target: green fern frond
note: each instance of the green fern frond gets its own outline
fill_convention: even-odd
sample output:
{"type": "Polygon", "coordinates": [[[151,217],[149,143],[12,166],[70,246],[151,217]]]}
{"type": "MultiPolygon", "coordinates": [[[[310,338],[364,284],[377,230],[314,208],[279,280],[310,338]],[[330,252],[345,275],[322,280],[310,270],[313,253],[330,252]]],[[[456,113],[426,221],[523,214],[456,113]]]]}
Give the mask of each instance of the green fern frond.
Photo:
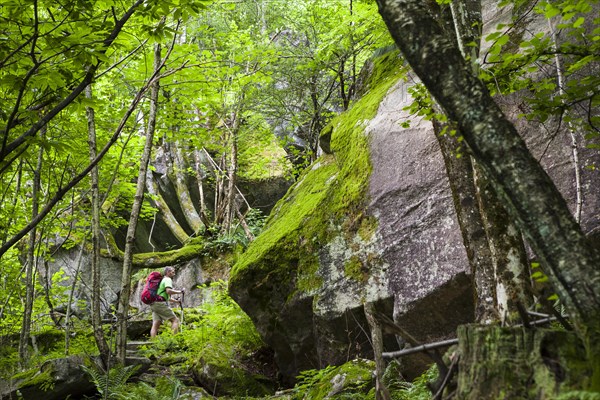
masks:
{"type": "Polygon", "coordinates": [[[123,397],[122,392],[128,379],[139,369],[139,365],[124,366],[120,365],[117,365],[112,368],[107,373],[99,368],[91,368],[84,366],[81,367],[90,376],[98,391],[102,396],[104,398],[118,399],[123,397]]]}

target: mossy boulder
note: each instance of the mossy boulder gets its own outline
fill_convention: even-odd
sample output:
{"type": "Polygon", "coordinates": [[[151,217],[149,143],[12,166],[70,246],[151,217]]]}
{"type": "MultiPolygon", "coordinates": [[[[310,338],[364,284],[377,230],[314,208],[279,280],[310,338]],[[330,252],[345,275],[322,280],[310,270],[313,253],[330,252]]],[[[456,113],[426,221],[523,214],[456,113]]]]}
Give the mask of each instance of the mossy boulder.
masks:
{"type": "MultiPolygon", "coordinates": [[[[407,75],[396,50],[375,59],[361,99],[357,100],[349,111],[337,117],[328,125],[326,135],[330,137],[330,154],[323,155],[299,177],[298,181],[272,211],[265,230],[240,258],[230,274],[230,291],[232,296],[252,318],[264,339],[274,350],[283,378],[291,383],[300,370],[341,364],[350,357],[373,357],[363,307],[364,302],[376,302],[379,309],[391,316],[396,302],[397,318],[420,316],[419,326],[408,326],[417,338],[425,340],[443,338],[452,334],[458,323],[469,322],[472,315],[471,295],[462,296],[471,289],[466,257],[454,216],[441,156],[428,122],[415,123],[408,129],[401,126],[398,121],[408,117],[403,107],[409,103],[407,75]],[[427,299],[429,305],[422,306],[422,299],[427,299]]],[[[395,337],[385,337],[389,349],[398,349],[395,337]]]]}
{"type": "Polygon", "coordinates": [[[376,114],[379,104],[388,91],[405,74],[397,52],[390,52],[377,60],[367,94],[355,103],[350,111],[334,119],[330,125],[332,154],[326,154],[306,170],[282,200],[274,207],[264,231],[250,246],[233,268],[230,277],[230,293],[251,317],[265,340],[275,351],[277,361],[284,379],[292,383],[299,371],[344,362],[348,356],[368,356],[370,351],[364,328],[366,324],[362,307],[362,302],[381,300],[391,313],[392,297],[388,290],[387,277],[388,264],[382,259],[378,245],[377,219],[368,214],[366,206],[369,178],[372,170],[369,146],[369,136],[365,130],[370,119],[376,114]]]}
{"type": "Polygon", "coordinates": [[[64,358],[46,361],[40,368],[35,368],[18,374],[12,377],[9,381],[9,385],[0,385],[4,389],[0,394],[0,398],[12,398],[56,400],[61,400],[70,395],[75,397],[85,395],[93,394],[95,391],[95,385],[81,367],[83,365],[90,366],[93,362],[80,356],[72,356],[64,358]]]}

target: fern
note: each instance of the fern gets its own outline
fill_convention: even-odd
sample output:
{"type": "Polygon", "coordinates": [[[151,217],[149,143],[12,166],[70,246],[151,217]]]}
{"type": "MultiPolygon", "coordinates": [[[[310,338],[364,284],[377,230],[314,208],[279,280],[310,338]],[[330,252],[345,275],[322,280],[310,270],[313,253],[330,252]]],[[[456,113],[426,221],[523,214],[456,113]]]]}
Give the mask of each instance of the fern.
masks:
{"type": "Polygon", "coordinates": [[[127,385],[127,390],[120,394],[118,398],[120,400],[135,400],[142,399],[165,400],[175,400],[179,399],[181,390],[183,385],[178,379],[162,377],[157,379],[155,388],[144,382],[127,385]]]}
{"type": "Polygon", "coordinates": [[[126,366],[118,365],[109,370],[107,373],[99,368],[90,368],[82,365],[82,368],[91,378],[97,389],[103,399],[123,399],[127,391],[126,388],[126,383],[131,376],[139,369],[139,365],[126,366]]]}
{"type": "Polygon", "coordinates": [[[319,370],[316,369],[301,371],[299,376],[297,377],[298,381],[296,385],[293,390],[297,394],[303,394],[309,391],[313,386],[317,385],[331,372],[337,367],[331,365],[319,370]]]}

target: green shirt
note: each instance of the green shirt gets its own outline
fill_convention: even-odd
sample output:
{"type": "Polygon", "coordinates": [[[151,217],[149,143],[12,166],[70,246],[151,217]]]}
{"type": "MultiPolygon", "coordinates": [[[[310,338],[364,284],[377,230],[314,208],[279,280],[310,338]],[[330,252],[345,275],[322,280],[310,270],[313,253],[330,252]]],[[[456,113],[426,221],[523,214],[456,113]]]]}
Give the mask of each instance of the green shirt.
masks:
{"type": "Polygon", "coordinates": [[[169,277],[165,276],[161,281],[159,288],[157,292],[158,295],[163,297],[166,301],[169,301],[169,295],[166,291],[167,287],[172,289],[172,279],[169,277]]]}

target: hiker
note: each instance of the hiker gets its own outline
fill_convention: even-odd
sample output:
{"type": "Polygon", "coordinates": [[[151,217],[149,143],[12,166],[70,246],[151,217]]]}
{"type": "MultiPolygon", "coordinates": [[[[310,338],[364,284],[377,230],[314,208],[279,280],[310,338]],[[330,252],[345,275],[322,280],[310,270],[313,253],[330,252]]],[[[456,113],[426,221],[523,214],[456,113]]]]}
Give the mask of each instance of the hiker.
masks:
{"type": "Polygon", "coordinates": [[[150,306],[152,313],[153,322],[150,334],[152,338],[156,337],[162,321],[169,320],[171,323],[171,329],[174,334],[179,331],[179,320],[169,305],[169,301],[174,302],[180,302],[180,300],[172,299],[170,297],[171,295],[184,293],[186,289],[176,290],[173,289],[172,278],[175,274],[175,268],[170,266],[164,268],[164,276],[160,284],[157,294],[166,300],[154,301],[150,306]]]}

